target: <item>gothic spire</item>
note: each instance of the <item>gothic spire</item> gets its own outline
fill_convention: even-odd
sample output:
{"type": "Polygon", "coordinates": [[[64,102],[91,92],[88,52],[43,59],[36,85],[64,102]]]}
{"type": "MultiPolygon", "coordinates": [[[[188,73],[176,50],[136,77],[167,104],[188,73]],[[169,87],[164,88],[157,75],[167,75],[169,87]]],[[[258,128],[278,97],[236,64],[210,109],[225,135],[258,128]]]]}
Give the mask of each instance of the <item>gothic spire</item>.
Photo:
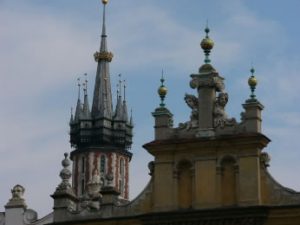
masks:
{"type": "Polygon", "coordinates": [[[122,112],[123,110],[122,115],[123,113],[123,121],[128,122],[128,114],[126,100],[126,83],[124,79],[124,84],[123,89],[124,91],[123,108],[122,112]]]}
{"type": "Polygon", "coordinates": [[[133,111],[131,108],[130,114],[130,118],[129,125],[131,125],[133,128],[133,111]]]}
{"type": "Polygon", "coordinates": [[[85,74],[85,80],[83,84],[84,97],[83,108],[83,114],[85,119],[90,119],[90,111],[88,99],[88,95],[87,91],[88,85],[87,75],[85,72],[84,76],[85,74]]]}
{"type": "Polygon", "coordinates": [[[117,86],[117,102],[115,110],[114,119],[114,120],[121,121],[123,120],[122,116],[123,112],[121,111],[123,111],[122,94],[122,87],[121,74],[119,74],[119,82],[117,86]]]}
{"type": "Polygon", "coordinates": [[[73,107],[71,107],[71,111],[70,122],[68,123],[72,124],[74,120],[73,111],[73,107]]]}
{"type": "Polygon", "coordinates": [[[95,118],[99,118],[103,117],[111,120],[113,114],[112,99],[110,79],[109,64],[112,60],[113,54],[107,50],[107,37],[106,32],[105,15],[106,5],[108,1],[106,0],[102,0],[103,6],[103,15],[102,30],[100,47],[100,51],[94,54],[95,61],[98,63],[96,77],[95,81],[94,94],[92,109],[92,116],[95,118]]]}
{"type": "Polygon", "coordinates": [[[80,98],[80,90],[81,86],[80,82],[80,78],[77,79],[78,83],[78,97],[75,113],[75,121],[77,122],[80,118],[82,114],[82,106],[80,98]]]}

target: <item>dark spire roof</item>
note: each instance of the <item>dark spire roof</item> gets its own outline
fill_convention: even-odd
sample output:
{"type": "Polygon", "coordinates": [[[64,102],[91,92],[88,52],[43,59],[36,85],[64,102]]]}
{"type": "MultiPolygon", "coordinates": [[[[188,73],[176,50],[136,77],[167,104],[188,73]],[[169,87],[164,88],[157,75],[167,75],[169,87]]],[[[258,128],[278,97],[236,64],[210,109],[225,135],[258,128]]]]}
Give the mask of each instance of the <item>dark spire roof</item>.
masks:
{"type": "Polygon", "coordinates": [[[71,111],[70,122],[68,123],[72,124],[74,121],[73,111],[73,107],[71,107],[71,111]]]}
{"type": "Polygon", "coordinates": [[[82,106],[80,98],[79,100],[78,98],[75,112],[75,116],[74,120],[77,121],[80,119],[81,119],[82,111],[82,106]]]}
{"type": "Polygon", "coordinates": [[[123,120],[122,117],[123,111],[122,113],[123,109],[122,98],[120,94],[117,98],[117,102],[115,110],[114,119],[114,120],[118,121],[122,121],[123,120]]]}
{"type": "Polygon", "coordinates": [[[81,119],[82,111],[82,104],[80,98],[80,90],[81,86],[80,82],[80,78],[76,79],[78,80],[78,98],[76,107],[75,112],[75,116],[74,120],[77,121],[80,119],[81,119]]]}
{"type": "Polygon", "coordinates": [[[123,89],[124,87],[123,91],[124,89],[124,95],[123,106],[122,113],[123,121],[128,122],[128,114],[127,110],[126,97],[126,84],[124,79],[124,84],[123,89]]]}
{"type": "Polygon", "coordinates": [[[94,54],[95,59],[98,64],[95,82],[94,93],[93,103],[92,108],[92,116],[95,118],[104,117],[110,119],[112,118],[113,111],[112,100],[111,86],[110,79],[109,64],[112,60],[113,54],[107,50],[107,40],[105,20],[105,9],[106,5],[103,3],[103,14],[102,33],[101,38],[100,51],[94,54]]]}
{"type": "MultiPolygon", "coordinates": [[[[87,91],[88,85],[88,81],[87,78],[83,84],[84,96],[83,110],[82,108],[83,112],[81,113],[83,114],[83,118],[86,119],[91,119],[91,114],[89,106],[88,96],[87,91]]],[[[85,77],[87,77],[87,74],[85,74],[85,77]]]]}
{"type": "Polygon", "coordinates": [[[131,108],[130,117],[129,125],[133,127],[133,112],[131,111],[133,111],[131,108]]]}

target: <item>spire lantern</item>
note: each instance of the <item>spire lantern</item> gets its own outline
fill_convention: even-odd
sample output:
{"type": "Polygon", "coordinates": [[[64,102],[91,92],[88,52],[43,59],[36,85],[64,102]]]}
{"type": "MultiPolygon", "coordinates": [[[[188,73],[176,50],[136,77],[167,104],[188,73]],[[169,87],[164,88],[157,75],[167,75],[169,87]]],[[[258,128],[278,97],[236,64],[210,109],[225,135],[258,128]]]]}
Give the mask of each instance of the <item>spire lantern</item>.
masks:
{"type": "Polygon", "coordinates": [[[208,34],[209,34],[210,30],[207,25],[205,29],[206,36],[201,42],[201,47],[203,50],[205,54],[205,58],[204,62],[207,64],[208,64],[212,61],[209,58],[210,53],[214,46],[214,41],[211,39],[210,38],[208,34]]]}
{"type": "Polygon", "coordinates": [[[158,93],[161,99],[160,107],[164,107],[165,105],[164,100],[167,94],[168,90],[164,85],[164,82],[165,80],[163,76],[163,72],[162,71],[162,76],[160,80],[161,81],[161,85],[158,89],[158,93]]]}
{"type": "Polygon", "coordinates": [[[251,92],[250,98],[252,99],[250,100],[254,100],[256,99],[255,90],[258,82],[255,76],[254,75],[255,69],[252,67],[250,71],[251,73],[251,75],[248,80],[248,84],[250,88],[251,92]]]}

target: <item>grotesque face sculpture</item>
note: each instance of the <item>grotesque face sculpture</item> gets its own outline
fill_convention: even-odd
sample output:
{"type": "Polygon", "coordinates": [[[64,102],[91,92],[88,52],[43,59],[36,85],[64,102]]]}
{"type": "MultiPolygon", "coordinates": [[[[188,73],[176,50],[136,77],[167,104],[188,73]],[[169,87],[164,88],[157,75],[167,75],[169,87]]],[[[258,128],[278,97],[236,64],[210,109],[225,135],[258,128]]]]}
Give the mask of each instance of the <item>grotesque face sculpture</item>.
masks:
{"type": "Polygon", "coordinates": [[[184,99],[188,106],[192,109],[196,109],[198,105],[198,101],[197,97],[193,96],[195,95],[186,94],[184,98],[184,99]]]}
{"type": "Polygon", "coordinates": [[[226,103],[227,105],[228,99],[228,94],[226,93],[220,93],[218,97],[218,99],[219,105],[225,107],[226,103]]]}
{"type": "Polygon", "coordinates": [[[25,191],[25,188],[20,185],[15,185],[11,191],[13,199],[22,199],[23,195],[25,191]]]}

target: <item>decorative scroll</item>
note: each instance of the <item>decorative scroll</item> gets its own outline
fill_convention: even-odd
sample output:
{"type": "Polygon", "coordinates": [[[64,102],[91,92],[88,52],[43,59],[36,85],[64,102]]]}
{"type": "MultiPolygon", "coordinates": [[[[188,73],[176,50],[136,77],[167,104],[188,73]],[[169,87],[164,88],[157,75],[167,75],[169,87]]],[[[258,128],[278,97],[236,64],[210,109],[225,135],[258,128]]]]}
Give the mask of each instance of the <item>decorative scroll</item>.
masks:
{"type": "Polygon", "coordinates": [[[190,82],[190,87],[194,89],[199,89],[205,87],[212,87],[216,88],[216,91],[220,91],[221,92],[224,90],[225,86],[223,82],[223,78],[222,78],[218,76],[213,77],[209,77],[203,78],[204,77],[194,76],[192,74],[192,79],[190,82]]]}

